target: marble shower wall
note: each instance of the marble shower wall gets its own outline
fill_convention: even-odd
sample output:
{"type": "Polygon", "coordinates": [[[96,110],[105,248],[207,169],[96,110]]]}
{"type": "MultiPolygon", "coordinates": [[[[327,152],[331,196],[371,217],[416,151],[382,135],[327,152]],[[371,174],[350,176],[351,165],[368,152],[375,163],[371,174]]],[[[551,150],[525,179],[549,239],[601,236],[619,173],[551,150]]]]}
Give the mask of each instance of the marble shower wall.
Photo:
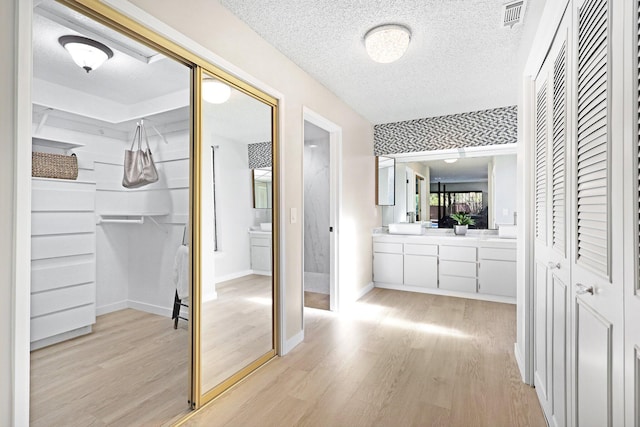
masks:
{"type": "Polygon", "coordinates": [[[329,189],[330,183],[330,153],[329,134],[327,132],[326,137],[316,138],[305,141],[304,146],[304,266],[304,272],[327,274],[327,290],[328,294],[328,276],[330,272],[330,239],[329,235],[330,217],[329,205],[330,199],[329,189]]]}

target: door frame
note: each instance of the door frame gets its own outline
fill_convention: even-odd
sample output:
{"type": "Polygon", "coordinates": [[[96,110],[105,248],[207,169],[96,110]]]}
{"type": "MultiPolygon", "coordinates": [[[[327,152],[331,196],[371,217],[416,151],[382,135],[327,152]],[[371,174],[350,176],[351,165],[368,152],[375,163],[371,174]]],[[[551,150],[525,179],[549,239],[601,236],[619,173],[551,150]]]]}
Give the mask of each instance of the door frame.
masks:
{"type": "MultiPolygon", "coordinates": [[[[333,227],[333,231],[330,235],[330,310],[338,312],[341,305],[339,256],[340,250],[340,226],[342,215],[342,128],[304,105],[302,111],[302,119],[303,147],[304,145],[304,121],[308,122],[328,132],[330,149],[330,182],[329,186],[330,196],[330,227],[333,227]]],[[[302,208],[302,265],[304,266],[304,202],[302,208]]],[[[301,270],[303,325],[304,331],[304,267],[301,270]]],[[[304,159],[302,165],[302,171],[304,171],[304,159]]],[[[302,180],[304,183],[304,173],[302,174],[302,180]]]]}
{"type": "MultiPolygon", "coordinates": [[[[12,358],[12,421],[14,425],[29,425],[30,391],[30,335],[31,221],[31,144],[15,143],[14,222],[14,265],[13,280],[11,284],[13,315],[12,358]]],[[[147,31],[182,49],[175,54],[179,56],[183,53],[188,57],[197,59],[196,65],[208,68],[212,66],[244,85],[253,87],[278,101],[278,113],[275,119],[277,126],[277,145],[282,146],[285,110],[285,98],[283,94],[191,39],[126,0],[100,0],[99,4],[140,25],[147,31]]],[[[15,115],[16,141],[30,141],[32,132],[32,31],[35,0],[16,0],[17,13],[15,18],[16,32],[15,50],[16,64],[15,115]]],[[[275,284],[277,298],[274,334],[276,335],[275,349],[276,355],[282,355],[285,348],[285,294],[284,289],[286,256],[278,256],[277,260],[279,272],[275,284]]],[[[284,150],[278,149],[276,160],[280,163],[280,175],[277,187],[279,196],[277,202],[284,213],[284,150]]],[[[285,254],[286,229],[283,215],[278,215],[279,235],[273,246],[281,254],[285,254]]],[[[98,0],[64,0],[76,4],[94,3],[98,0]]]]}

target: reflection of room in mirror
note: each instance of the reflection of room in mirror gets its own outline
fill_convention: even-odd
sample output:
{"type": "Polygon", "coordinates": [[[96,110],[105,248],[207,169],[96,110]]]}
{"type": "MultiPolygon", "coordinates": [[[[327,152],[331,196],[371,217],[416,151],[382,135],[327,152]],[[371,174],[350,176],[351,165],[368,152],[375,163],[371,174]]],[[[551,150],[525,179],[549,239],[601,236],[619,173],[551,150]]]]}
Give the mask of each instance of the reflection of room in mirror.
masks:
{"type": "MultiPolygon", "coordinates": [[[[211,390],[273,349],[272,282],[271,272],[272,258],[271,217],[273,194],[271,173],[272,145],[272,134],[271,107],[231,86],[228,99],[222,103],[203,102],[202,141],[204,148],[215,146],[215,169],[211,158],[203,157],[202,175],[212,178],[203,182],[202,213],[202,280],[201,372],[202,395],[211,390]],[[217,248],[212,245],[215,237],[217,248]]],[[[204,79],[214,78],[205,74],[204,79]]]]}

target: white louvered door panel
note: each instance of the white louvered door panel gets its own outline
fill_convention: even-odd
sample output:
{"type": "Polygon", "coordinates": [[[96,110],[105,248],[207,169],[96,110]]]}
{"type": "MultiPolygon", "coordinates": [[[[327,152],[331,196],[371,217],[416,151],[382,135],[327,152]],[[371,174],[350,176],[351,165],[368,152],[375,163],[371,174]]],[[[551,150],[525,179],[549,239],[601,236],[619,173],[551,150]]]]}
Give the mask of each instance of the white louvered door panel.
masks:
{"type": "Polygon", "coordinates": [[[587,2],[580,12],[580,22],[578,46],[578,86],[577,109],[577,164],[576,168],[577,190],[577,262],[606,276],[609,271],[609,150],[608,119],[608,91],[607,42],[608,38],[607,13],[607,1],[596,0],[587,2]]]}
{"type": "Polygon", "coordinates": [[[554,64],[553,79],[553,120],[551,177],[552,199],[552,244],[554,249],[564,256],[566,252],[566,171],[566,113],[567,109],[566,82],[567,78],[566,71],[567,67],[566,54],[566,41],[561,47],[554,64]]]}
{"type": "Polygon", "coordinates": [[[571,197],[575,218],[570,224],[573,233],[572,240],[571,300],[574,312],[571,340],[574,356],[572,360],[574,379],[575,426],[605,426],[614,427],[624,425],[624,339],[623,266],[625,237],[623,177],[624,154],[622,101],[624,97],[623,86],[623,24],[622,5],[628,4],[628,0],[577,0],[574,20],[577,24],[577,39],[575,93],[575,138],[571,139],[575,170],[572,174],[571,197]]]}
{"type": "Polygon", "coordinates": [[[535,161],[535,224],[536,238],[546,243],[546,228],[547,188],[548,128],[547,115],[548,106],[547,81],[541,84],[537,91],[536,100],[537,104],[536,109],[536,138],[535,161]]]}
{"type": "Polygon", "coordinates": [[[570,268],[566,254],[567,230],[566,222],[567,214],[566,204],[567,172],[570,168],[566,163],[568,110],[567,93],[567,41],[569,18],[564,18],[561,23],[536,82],[536,121],[535,192],[536,220],[534,302],[534,349],[534,385],[543,410],[551,426],[562,427],[568,425],[569,412],[567,408],[568,396],[568,352],[565,344],[569,336],[570,314],[570,268]]]}

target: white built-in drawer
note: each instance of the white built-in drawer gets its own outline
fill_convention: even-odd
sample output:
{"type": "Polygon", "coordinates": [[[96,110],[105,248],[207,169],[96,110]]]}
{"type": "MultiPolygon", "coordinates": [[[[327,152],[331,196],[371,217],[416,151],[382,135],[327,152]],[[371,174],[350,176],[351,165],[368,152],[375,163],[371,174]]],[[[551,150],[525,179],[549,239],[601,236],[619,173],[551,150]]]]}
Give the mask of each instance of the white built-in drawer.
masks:
{"type": "Polygon", "coordinates": [[[95,211],[95,188],[90,187],[82,191],[75,189],[38,189],[34,188],[32,192],[32,211],[95,211]]]}
{"type": "Polygon", "coordinates": [[[458,261],[464,261],[475,262],[477,261],[476,254],[477,247],[459,246],[453,246],[441,245],[439,251],[440,258],[442,259],[458,261]]]}
{"type": "Polygon", "coordinates": [[[403,245],[404,244],[400,243],[373,242],[373,251],[381,253],[396,253],[403,254],[403,245]]]}
{"type": "Polygon", "coordinates": [[[31,269],[31,293],[41,292],[58,288],[93,282],[95,282],[95,274],[96,269],[94,260],[80,263],[67,264],[50,265],[31,269]]]}
{"type": "Polygon", "coordinates": [[[35,317],[77,307],[94,303],[96,296],[95,283],[89,283],[81,285],[68,287],[37,293],[31,295],[31,317],[35,317]]]}
{"type": "Polygon", "coordinates": [[[87,234],[60,235],[46,236],[36,236],[32,237],[31,259],[33,260],[95,253],[96,244],[95,233],[87,234]]]}
{"type": "Polygon", "coordinates": [[[84,306],[57,312],[37,317],[31,319],[31,342],[37,341],[46,338],[76,329],[84,327],[95,323],[95,304],[90,304],[84,306]]]}
{"type": "Polygon", "coordinates": [[[454,261],[440,260],[439,271],[441,276],[446,275],[469,277],[475,278],[477,275],[477,264],[474,262],[462,262],[454,261]]]}
{"type": "Polygon", "coordinates": [[[479,258],[482,259],[494,260],[505,261],[516,261],[516,249],[500,248],[487,248],[479,247],[479,258]]]}
{"type": "Polygon", "coordinates": [[[31,232],[32,236],[43,235],[86,233],[95,232],[96,226],[96,220],[94,212],[32,212],[32,228],[31,232]]]}
{"type": "Polygon", "coordinates": [[[404,244],[404,253],[411,255],[423,255],[438,256],[438,245],[410,244],[404,244]]]}
{"type": "Polygon", "coordinates": [[[440,276],[439,288],[442,289],[454,291],[472,293],[476,293],[477,289],[477,281],[475,278],[471,278],[451,276],[440,276]]]}
{"type": "Polygon", "coordinates": [[[251,240],[251,245],[254,246],[271,246],[271,239],[266,238],[262,238],[252,237],[251,240]]]}

